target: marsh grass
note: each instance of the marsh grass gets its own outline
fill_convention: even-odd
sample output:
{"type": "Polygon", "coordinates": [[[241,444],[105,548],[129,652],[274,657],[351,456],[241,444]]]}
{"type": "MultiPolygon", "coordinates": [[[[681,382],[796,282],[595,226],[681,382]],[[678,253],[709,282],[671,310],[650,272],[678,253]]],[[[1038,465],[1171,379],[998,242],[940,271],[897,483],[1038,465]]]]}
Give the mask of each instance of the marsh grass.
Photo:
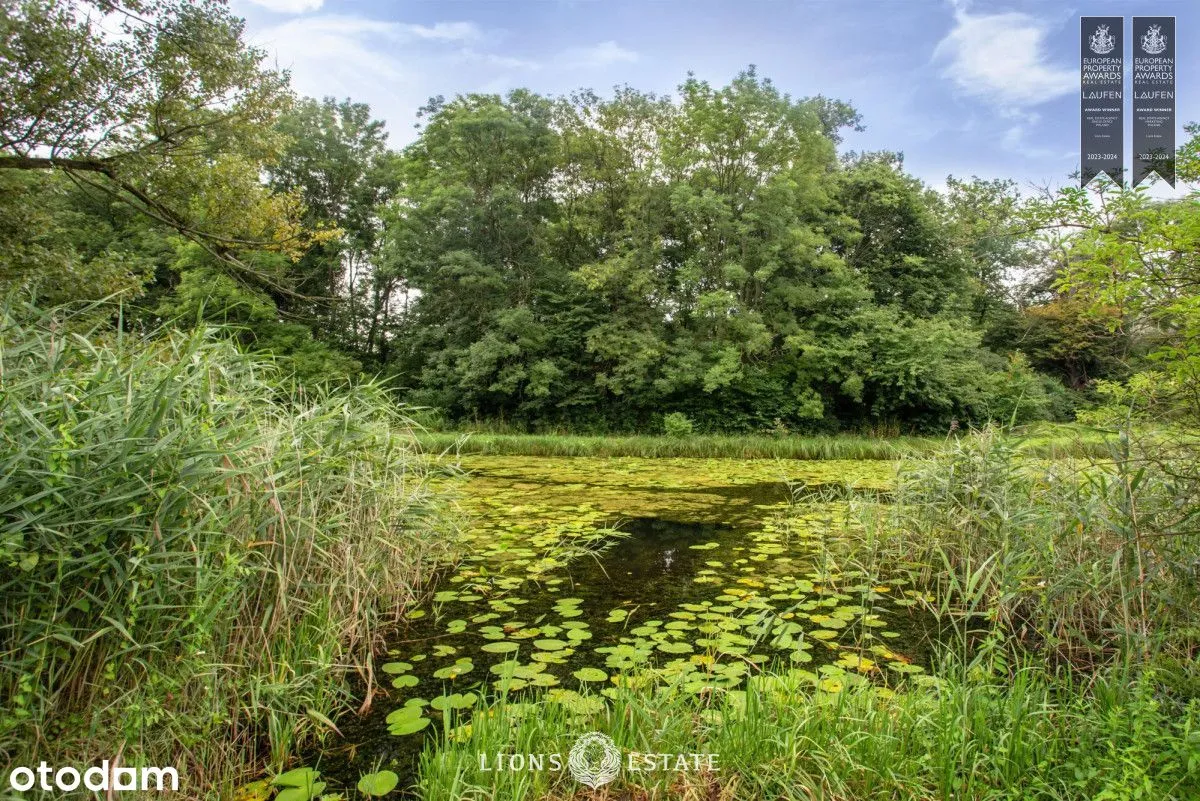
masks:
{"type": "Polygon", "coordinates": [[[371,654],[380,630],[412,604],[424,578],[453,545],[455,518],[429,487],[431,472],[403,419],[380,388],[364,384],[351,392],[299,391],[281,384],[272,365],[202,333],[142,337],[76,330],[79,319],[25,311],[0,317],[0,645],[0,744],[6,764],[86,765],[101,759],[177,767],[191,798],[228,789],[265,761],[280,767],[299,744],[332,728],[331,720],[351,703],[347,680],[353,672],[372,685],[371,654]]]}
{"type": "MultiPolygon", "coordinates": [[[[909,436],[876,437],[855,435],[813,436],[708,435],[664,436],[597,436],[558,434],[526,434],[420,431],[417,436],[422,446],[429,451],[487,455],[570,457],[708,458],[811,460],[893,460],[934,455],[945,445],[946,439],[909,436]]],[[[1108,453],[1108,439],[1101,434],[1062,427],[1036,428],[1019,436],[1020,448],[1027,455],[1051,458],[1102,456],[1108,453]]]]}
{"type": "Polygon", "coordinates": [[[466,454],[561,457],[717,458],[823,460],[836,459],[889,460],[908,455],[932,452],[939,441],[915,437],[884,439],[851,436],[793,437],[691,435],[678,437],[658,436],[604,436],[423,432],[418,436],[422,446],[431,451],[451,451],[466,454]]]}
{"type": "Polygon", "coordinates": [[[1047,460],[1031,458],[1020,442],[989,430],[956,442],[931,459],[910,461],[902,471],[891,503],[861,507],[864,535],[833,542],[840,555],[868,565],[913,565],[914,579],[940,600],[933,610],[943,617],[980,623],[1050,657],[1085,667],[1121,660],[1144,661],[1159,653],[1194,658],[1200,643],[1200,467],[1196,452],[1188,447],[1170,448],[1154,435],[1138,442],[1125,435],[1111,439],[1104,459],[1047,460]]]}

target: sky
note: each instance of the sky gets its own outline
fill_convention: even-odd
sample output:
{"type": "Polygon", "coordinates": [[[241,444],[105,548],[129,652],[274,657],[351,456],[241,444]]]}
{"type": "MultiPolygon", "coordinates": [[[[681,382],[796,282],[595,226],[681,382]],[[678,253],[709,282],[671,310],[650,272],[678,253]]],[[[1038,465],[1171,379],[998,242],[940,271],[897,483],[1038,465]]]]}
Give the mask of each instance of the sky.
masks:
{"type": "MultiPolygon", "coordinates": [[[[501,93],[520,86],[555,95],[586,87],[603,93],[620,84],[658,93],[671,93],[690,73],[721,86],[750,64],[794,98],[818,94],[851,102],[864,118],[865,132],[847,132],[842,149],[901,151],[908,171],[939,188],[948,176],[1015,179],[1024,188],[1065,185],[1079,166],[1079,16],[1173,15],[1177,17],[1177,139],[1184,142],[1183,124],[1200,119],[1200,4],[1193,0],[1090,0],[1078,4],[1051,0],[443,0],[231,0],[234,11],[246,18],[248,37],[281,67],[291,70],[295,90],[305,95],[347,97],[370,104],[374,115],[386,121],[392,146],[399,148],[414,140],[417,110],[432,96],[477,92],[501,93]]],[[[1127,72],[1133,42],[1126,41],[1127,72]]]]}

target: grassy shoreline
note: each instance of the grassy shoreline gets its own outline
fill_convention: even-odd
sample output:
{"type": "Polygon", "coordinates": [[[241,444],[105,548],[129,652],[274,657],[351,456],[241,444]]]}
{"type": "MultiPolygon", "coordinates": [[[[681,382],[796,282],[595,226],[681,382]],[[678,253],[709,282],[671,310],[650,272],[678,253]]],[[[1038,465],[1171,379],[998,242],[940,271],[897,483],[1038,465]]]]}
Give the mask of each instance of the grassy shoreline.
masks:
{"type": "MultiPolygon", "coordinates": [[[[574,457],[701,458],[818,460],[891,460],[932,455],[951,442],[953,438],[912,436],[876,437],[858,435],[800,436],[775,437],[758,435],[692,435],[681,437],[658,435],[632,435],[612,436],[557,434],[521,434],[456,431],[417,431],[416,440],[426,452],[513,456],[574,457]]],[[[1025,454],[1048,458],[1075,456],[1106,456],[1110,448],[1105,436],[1093,430],[1070,426],[1043,426],[1016,431],[1011,436],[1025,454]]]]}

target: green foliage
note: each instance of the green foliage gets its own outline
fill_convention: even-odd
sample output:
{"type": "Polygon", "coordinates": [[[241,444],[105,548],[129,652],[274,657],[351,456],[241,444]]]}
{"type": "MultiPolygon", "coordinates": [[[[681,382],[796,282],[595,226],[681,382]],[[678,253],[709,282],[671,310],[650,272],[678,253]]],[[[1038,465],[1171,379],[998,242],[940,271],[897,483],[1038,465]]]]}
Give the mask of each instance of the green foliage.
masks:
{"type": "Polygon", "coordinates": [[[13,0],[0,18],[0,72],[7,77],[0,89],[0,169],[61,172],[89,192],[121,202],[226,256],[245,246],[268,248],[296,255],[311,241],[310,232],[300,228],[296,199],[271,193],[259,182],[259,171],[277,149],[272,121],[290,100],[285,74],[263,68],[264,53],[245,44],[244,23],[219,1],[137,0],[119,5],[89,0],[13,0]],[[95,23],[108,13],[115,32],[95,23]]]}
{"type": "Polygon", "coordinates": [[[287,313],[300,317],[330,344],[371,357],[386,358],[387,334],[391,326],[391,298],[399,286],[397,276],[383,265],[380,252],[380,209],[393,196],[398,179],[395,154],[387,149],[384,123],[372,119],[368,105],[326,98],[321,101],[305,98],[281,117],[276,130],[287,139],[276,162],[269,166],[270,185],[278,191],[298,193],[305,206],[304,222],[312,228],[337,229],[341,236],[318,243],[288,269],[289,285],[301,297],[281,296],[276,300],[287,313]]]}
{"type": "Polygon", "coordinates": [[[375,773],[363,775],[359,780],[357,787],[360,792],[367,796],[375,797],[387,795],[395,789],[399,780],[398,775],[389,769],[375,773]]]}
{"type": "Polygon", "coordinates": [[[679,438],[690,436],[693,432],[694,427],[692,421],[685,415],[679,412],[673,412],[663,416],[663,428],[664,432],[668,437],[679,438]]]}
{"type": "MultiPolygon", "coordinates": [[[[1156,395],[1161,400],[1171,397],[1171,416],[1194,422],[1200,418],[1200,385],[1196,382],[1200,363],[1200,305],[1195,287],[1200,273],[1200,190],[1193,189],[1185,198],[1162,201],[1151,199],[1145,186],[1135,189],[1105,183],[1094,195],[1084,189],[1066,189],[1030,210],[1035,221],[1060,233],[1062,259],[1056,282],[1061,292],[1076,297],[1093,325],[1104,325],[1110,330],[1137,330],[1148,346],[1151,365],[1160,380],[1156,395]]],[[[1195,140],[1200,138],[1200,131],[1192,127],[1193,141],[1183,146],[1180,157],[1181,176],[1195,176],[1195,140]]],[[[1168,411],[1160,401],[1156,411],[1168,411]]]]}
{"type": "Polygon", "coordinates": [[[1193,529],[1200,502],[1200,466],[1193,443],[1171,444],[1170,438],[1150,434],[1141,440],[1124,437],[1107,440],[1108,455],[1085,462],[1062,461],[1048,464],[1030,458],[1020,439],[987,432],[958,439],[932,458],[910,462],[896,491],[895,502],[872,527],[874,559],[883,565],[894,559],[922,564],[921,580],[936,593],[944,613],[980,623],[977,610],[986,610],[986,620],[1037,648],[1084,665],[1144,657],[1152,652],[1193,653],[1197,641],[1200,600],[1193,569],[1200,555],[1193,529]]]}
{"type": "Polygon", "coordinates": [[[923,316],[935,314],[962,301],[966,289],[963,260],[953,258],[949,233],[939,214],[942,202],[937,193],[923,186],[920,181],[903,173],[901,159],[891,154],[868,154],[855,160],[839,175],[838,194],[844,211],[854,222],[837,243],[851,269],[864,277],[878,304],[896,306],[908,313],[923,316]]]}
{"type": "Polygon", "coordinates": [[[220,790],[261,746],[278,765],[297,743],[313,737],[348,701],[347,671],[369,661],[377,627],[412,602],[430,562],[446,552],[454,524],[428,487],[429,469],[383,390],[369,383],[346,395],[312,389],[290,397],[271,364],[201,332],[144,337],[99,330],[81,336],[63,316],[7,309],[0,323],[0,496],[6,500],[0,514],[0,694],[11,700],[0,719],[0,748],[22,763],[34,754],[54,764],[85,764],[124,750],[126,763],[177,764],[182,776],[205,776],[206,789],[220,790]]]}
{"type": "MultiPolygon", "coordinates": [[[[515,455],[554,457],[594,457],[784,459],[813,460],[892,460],[928,455],[940,445],[941,439],[894,436],[764,436],[694,435],[682,438],[658,436],[629,436],[527,435],[420,431],[415,435],[424,449],[431,452],[454,452],[462,454],[515,455]]],[[[1053,458],[1068,456],[1104,456],[1110,452],[1106,439],[1070,426],[1033,426],[1023,428],[1018,436],[1022,453],[1053,458]]]]}
{"type": "Polygon", "coordinates": [[[980,344],[980,328],[970,316],[977,295],[997,292],[1003,282],[978,263],[997,253],[964,244],[981,229],[1009,222],[1013,202],[1005,187],[971,190],[992,200],[985,221],[971,202],[945,203],[883,155],[837,163],[834,147],[837,126],[858,124],[852,109],[821,98],[793,100],[750,69],[722,88],[690,77],[673,100],[624,88],[606,99],[587,92],[553,100],[520,90],[505,97],[476,95],[433,103],[419,140],[403,154],[398,202],[386,217],[386,264],[419,294],[398,332],[402,350],[392,363],[418,402],[445,410],[452,419],[494,418],[546,425],[651,427],[663,412],[682,412],[704,429],[751,433],[784,428],[806,432],[879,424],[937,431],[955,419],[983,421],[1012,404],[993,395],[998,364],[980,344]]]}
{"type": "Polygon", "coordinates": [[[0,287],[20,290],[25,297],[47,305],[111,297],[138,298],[154,272],[155,262],[151,254],[166,249],[165,242],[143,221],[133,222],[119,205],[91,199],[64,178],[0,170],[0,287]]]}
{"type": "MultiPolygon", "coordinates": [[[[185,246],[174,264],[180,275],[179,284],[157,305],[156,314],[185,330],[200,326],[219,326],[249,348],[274,357],[282,372],[303,386],[343,383],[359,374],[361,367],[357,362],[323,341],[316,339],[308,326],[282,319],[274,301],[266,292],[246,285],[215,265],[205,252],[194,246],[185,246]]],[[[257,254],[250,262],[263,272],[287,270],[286,262],[276,254],[257,254]]]]}

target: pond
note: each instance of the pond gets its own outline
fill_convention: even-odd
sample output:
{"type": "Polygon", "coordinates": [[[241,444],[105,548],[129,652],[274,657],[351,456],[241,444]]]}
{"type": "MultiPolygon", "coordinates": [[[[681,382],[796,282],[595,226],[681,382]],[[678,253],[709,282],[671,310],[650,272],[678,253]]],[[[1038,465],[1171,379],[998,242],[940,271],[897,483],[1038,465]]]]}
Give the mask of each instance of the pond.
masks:
{"type": "Polygon", "coordinates": [[[815,671],[827,688],[835,690],[846,673],[879,678],[922,670],[924,629],[913,616],[914,594],[900,577],[867,581],[861,574],[823,562],[817,543],[854,525],[849,496],[887,492],[895,465],[878,461],[779,462],[702,459],[472,457],[462,459],[461,503],[470,520],[463,560],[440,580],[429,602],[394,634],[380,663],[386,694],[376,699],[370,715],[340,723],[344,738],[318,755],[321,774],[342,786],[353,786],[359,775],[385,766],[399,774],[405,787],[414,781],[418,753],[439,734],[453,738],[469,731],[470,711],[480,696],[534,699],[585,712],[601,704],[616,684],[673,682],[696,694],[737,688],[749,676],[771,665],[800,666],[815,671]]]}

